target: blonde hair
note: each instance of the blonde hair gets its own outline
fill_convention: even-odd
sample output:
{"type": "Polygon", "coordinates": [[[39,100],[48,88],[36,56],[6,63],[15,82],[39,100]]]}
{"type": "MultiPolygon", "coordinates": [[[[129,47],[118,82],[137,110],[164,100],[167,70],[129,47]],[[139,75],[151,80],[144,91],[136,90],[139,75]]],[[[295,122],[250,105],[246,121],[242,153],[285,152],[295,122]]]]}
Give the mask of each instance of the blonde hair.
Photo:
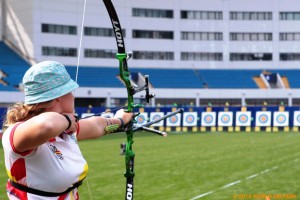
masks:
{"type": "Polygon", "coordinates": [[[44,112],[45,112],[45,110],[53,105],[53,100],[49,101],[36,104],[29,104],[31,105],[21,103],[17,103],[10,107],[7,112],[6,114],[6,118],[3,124],[4,127],[8,127],[10,125],[18,122],[25,121],[31,118],[44,112]]]}

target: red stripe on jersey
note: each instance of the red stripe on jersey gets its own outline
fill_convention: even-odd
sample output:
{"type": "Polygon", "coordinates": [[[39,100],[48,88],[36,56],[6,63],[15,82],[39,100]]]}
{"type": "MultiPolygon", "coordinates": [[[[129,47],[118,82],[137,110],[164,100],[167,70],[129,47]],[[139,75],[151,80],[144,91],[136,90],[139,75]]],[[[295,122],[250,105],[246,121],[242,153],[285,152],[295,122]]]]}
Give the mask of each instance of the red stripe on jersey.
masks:
{"type": "Polygon", "coordinates": [[[15,147],[13,142],[14,134],[15,131],[19,124],[20,125],[22,123],[21,121],[21,123],[17,123],[13,128],[10,134],[10,143],[12,148],[14,152],[23,156],[25,156],[32,152],[34,150],[28,150],[24,152],[19,152],[15,147]]]}
{"type": "Polygon", "coordinates": [[[16,181],[18,181],[25,177],[26,177],[26,173],[25,160],[22,158],[20,158],[14,162],[10,170],[11,175],[15,178],[16,181]]]}

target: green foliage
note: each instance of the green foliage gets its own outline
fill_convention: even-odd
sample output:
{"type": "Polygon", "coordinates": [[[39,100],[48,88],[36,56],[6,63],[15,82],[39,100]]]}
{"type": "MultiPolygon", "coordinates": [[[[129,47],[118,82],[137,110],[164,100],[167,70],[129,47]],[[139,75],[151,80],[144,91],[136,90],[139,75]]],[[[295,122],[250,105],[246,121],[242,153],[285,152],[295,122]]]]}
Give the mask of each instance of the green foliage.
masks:
{"type": "MultiPolygon", "coordinates": [[[[135,161],[135,200],[189,200],[196,196],[212,191],[212,193],[201,198],[201,200],[212,199],[212,200],[233,199],[234,195],[277,194],[295,194],[299,199],[300,193],[300,158],[300,148],[299,144],[300,134],[296,133],[277,133],[196,133],[170,134],[166,139],[155,135],[146,133],[135,133],[133,149],[136,154],[135,161]],[[226,185],[237,181],[241,181],[231,186],[222,188],[226,185]],[[258,176],[246,179],[252,175],[258,176]]],[[[81,199],[86,200],[90,199],[90,194],[94,200],[102,199],[111,200],[124,199],[125,189],[125,179],[123,175],[125,168],[124,156],[120,155],[120,144],[126,141],[124,133],[109,135],[97,140],[80,142],[82,151],[89,164],[89,171],[88,178],[80,188],[81,199]]],[[[0,163],[0,199],[6,199],[5,190],[6,173],[3,164],[3,152],[1,148],[0,163]]]]}

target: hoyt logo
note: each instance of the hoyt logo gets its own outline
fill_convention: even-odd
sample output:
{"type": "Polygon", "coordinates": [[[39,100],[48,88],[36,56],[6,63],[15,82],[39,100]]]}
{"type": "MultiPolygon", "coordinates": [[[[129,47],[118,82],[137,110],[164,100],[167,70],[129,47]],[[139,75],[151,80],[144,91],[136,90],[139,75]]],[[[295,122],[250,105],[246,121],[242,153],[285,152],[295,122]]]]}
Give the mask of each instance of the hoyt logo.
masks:
{"type": "Polygon", "coordinates": [[[127,188],[126,199],[128,200],[132,200],[133,198],[133,185],[129,183],[127,184],[127,188]]]}
{"type": "Polygon", "coordinates": [[[118,22],[119,21],[116,21],[112,20],[112,25],[113,23],[115,33],[116,35],[117,41],[117,45],[120,47],[124,47],[122,35],[120,26],[118,22]]]}

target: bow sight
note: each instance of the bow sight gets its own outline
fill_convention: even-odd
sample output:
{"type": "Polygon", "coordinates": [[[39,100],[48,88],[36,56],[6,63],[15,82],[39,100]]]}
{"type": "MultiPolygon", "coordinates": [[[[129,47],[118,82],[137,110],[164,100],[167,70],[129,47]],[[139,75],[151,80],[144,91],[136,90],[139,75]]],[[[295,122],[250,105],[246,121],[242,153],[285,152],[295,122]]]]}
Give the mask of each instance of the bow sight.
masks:
{"type": "MultiPolygon", "coordinates": [[[[144,85],[139,87],[135,85],[131,84],[130,89],[130,93],[132,96],[139,92],[146,90],[145,91],[145,96],[141,95],[141,97],[145,97],[146,102],[149,103],[150,103],[150,99],[156,96],[154,95],[156,94],[152,93],[150,95],[149,90],[149,75],[145,75],[144,77],[145,81],[144,85]]],[[[128,52],[126,58],[126,66],[128,71],[127,61],[131,58],[132,58],[133,54],[132,52],[128,52]]]]}

